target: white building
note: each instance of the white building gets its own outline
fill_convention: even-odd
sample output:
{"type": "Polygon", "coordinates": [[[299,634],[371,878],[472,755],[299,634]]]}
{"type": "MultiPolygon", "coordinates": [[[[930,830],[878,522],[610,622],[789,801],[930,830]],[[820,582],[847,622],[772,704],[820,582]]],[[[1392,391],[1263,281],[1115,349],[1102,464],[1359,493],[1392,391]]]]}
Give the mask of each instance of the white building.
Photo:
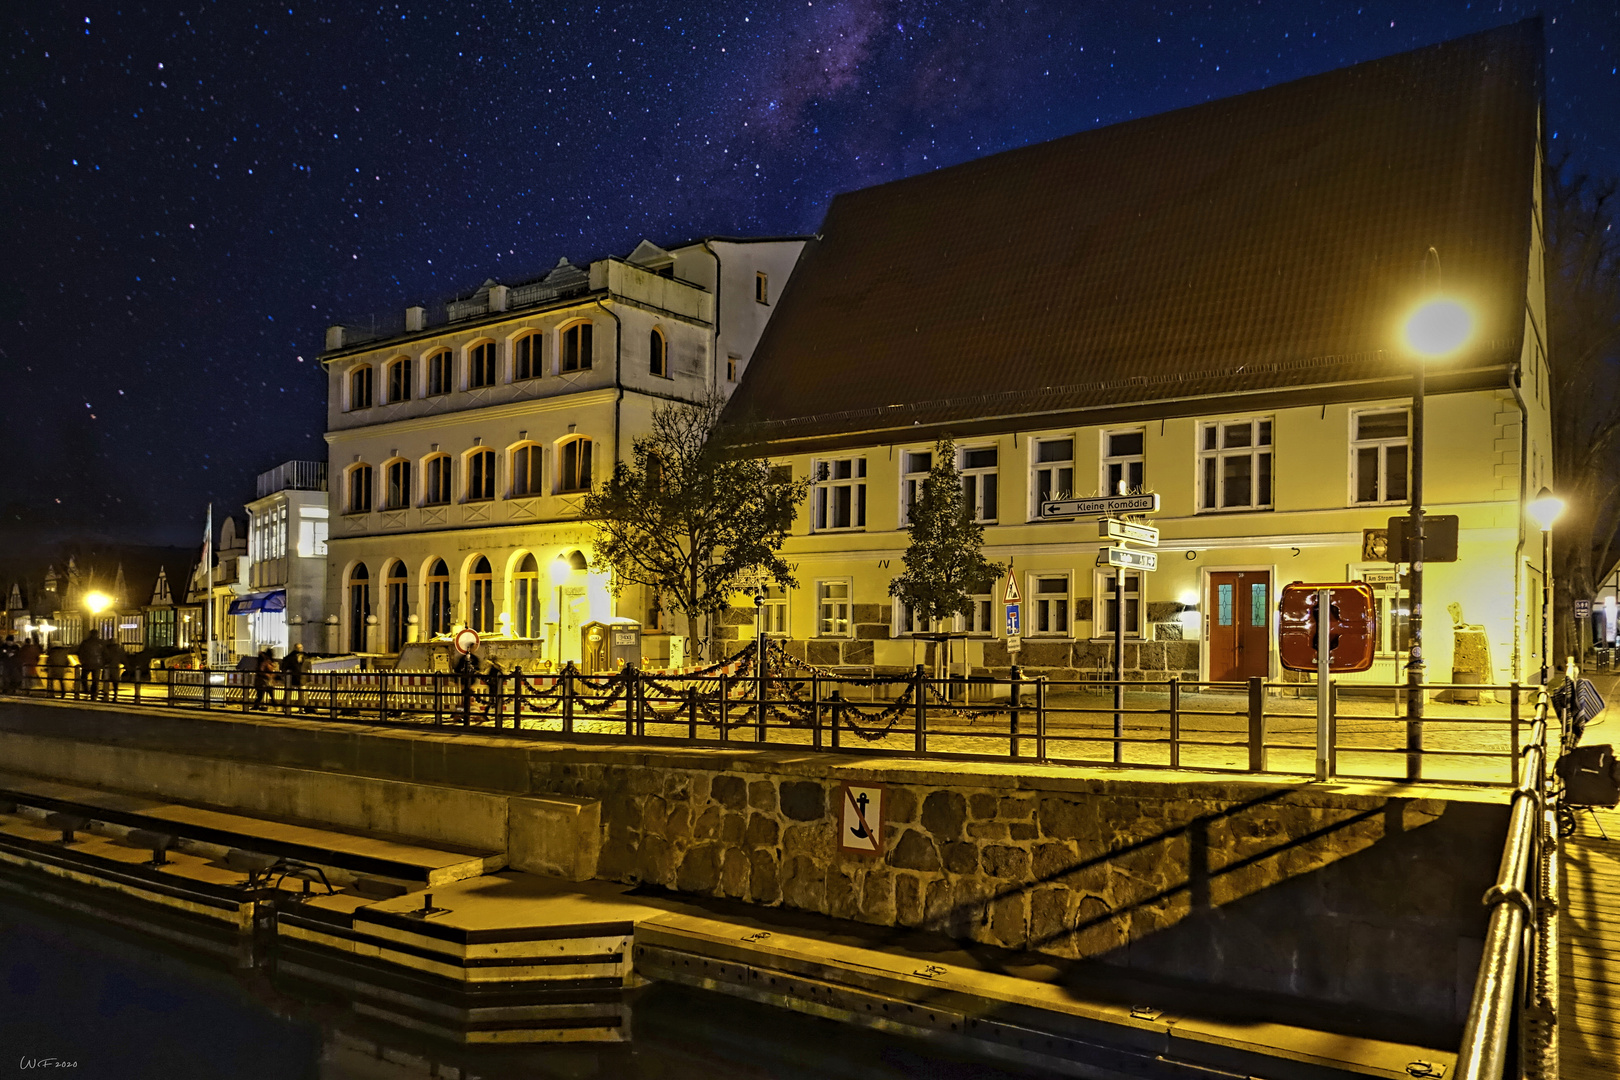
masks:
{"type": "MultiPolygon", "coordinates": [[[[450,303],[443,323],[429,326],[423,307],[407,308],[402,330],[361,340],[347,327],[332,327],[321,359],[328,375],[332,516],[325,608],[339,619],[330,648],[395,654],[406,642],[447,634],[456,626],[536,642],[534,653],[556,662],[580,658],[580,624],[621,615],[657,623],[654,601],[632,589],[613,602],[605,574],[587,567],[591,528],[578,520],[581,495],[626,457],[659,403],[728,393],[741,376],[804,242],[798,238],[747,240],[709,238],[666,250],[644,241],[626,258],[607,257],[581,269],[562,259],[545,278],[510,286],[487,282],[469,298],[450,303]]],[[[649,662],[659,659],[660,638],[645,643],[649,662]]]]}
{"type": "Polygon", "coordinates": [[[318,651],[325,647],[323,624],[329,514],[327,499],[327,466],[325,462],[290,461],[257,476],[257,498],[246,506],[249,518],[244,580],[248,591],[231,602],[229,613],[236,620],[233,630],[240,652],[271,648],[277,656],[283,655],[295,644],[302,643],[307,650],[318,651]]]}

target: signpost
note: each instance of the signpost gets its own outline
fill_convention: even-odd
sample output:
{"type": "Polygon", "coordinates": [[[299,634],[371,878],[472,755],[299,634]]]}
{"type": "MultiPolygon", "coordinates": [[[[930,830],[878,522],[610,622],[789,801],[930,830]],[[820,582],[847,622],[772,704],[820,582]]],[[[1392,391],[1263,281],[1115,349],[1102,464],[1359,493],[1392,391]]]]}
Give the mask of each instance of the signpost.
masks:
{"type": "Polygon", "coordinates": [[[1592,601],[1589,599],[1577,599],[1573,601],[1573,614],[1576,619],[1583,619],[1590,618],[1592,611],[1592,601]]]}
{"type": "Polygon", "coordinates": [[[1009,565],[1007,580],[1003,595],[1006,617],[1006,630],[1007,646],[1012,664],[1017,663],[1016,654],[1021,648],[1021,612],[1020,595],[1016,582],[1016,574],[1009,565]]]}
{"type": "Polygon", "coordinates": [[[1120,547],[1110,547],[1105,550],[1108,566],[1149,571],[1154,571],[1157,567],[1157,554],[1150,552],[1142,552],[1120,547]]]}
{"type": "Polygon", "coordinates": [[[1138,543],[1148,547],[1157,547],[1159,543],[1159,531],[1156,527],[1127,522],[1111,518],[1099,519],[1099,537],[1138,543]]]}
{"type": "Polygon", "coordinates": [[[1048,519],[1103,515],[1136,514],[1157,512],[1161,506],[1158,492],[1138,495],[1107,496],[1084,499],[1052,500],[1041,503],[1041,519],[1048,519]]]}

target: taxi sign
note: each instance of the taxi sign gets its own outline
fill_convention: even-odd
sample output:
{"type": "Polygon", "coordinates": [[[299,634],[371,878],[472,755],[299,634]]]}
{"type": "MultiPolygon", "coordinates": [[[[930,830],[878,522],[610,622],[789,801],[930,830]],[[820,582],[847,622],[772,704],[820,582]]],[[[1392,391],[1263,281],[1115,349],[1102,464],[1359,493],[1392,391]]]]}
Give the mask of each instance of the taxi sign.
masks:
{"type": "Polygon", "coordinates": [[[1116,567],[1150,571],[1157,570],[1157,554],[1152,552],[1142,552],[1131,549],[1110,546],[1106,551],[1108,565],[1116,567]]]}
{"type": "Polygon", "coordinates": [[[470,627],[466,627],[456,633],[452,640],[457,651],[465,655],[474,651],[478,647],[480,639],[478,633],[470,627]]]}
{"type": "Polygon", "coordinates": [[[1137,524],[1111,518],[1099,519],[1099,537],[1138,543],[1152,547],[1159,546],[1159,531],[1157,527],[1137,524]]]}
{"type": "Polygon", "coordinates": [[[1157,512],[1160,507],[1160,495],[1155,492],[1146,494],[1046,501],[1041,504],[1041,518],[1046,519],[1098,515],[1110,516],[1124,514],[1157,512]]]}

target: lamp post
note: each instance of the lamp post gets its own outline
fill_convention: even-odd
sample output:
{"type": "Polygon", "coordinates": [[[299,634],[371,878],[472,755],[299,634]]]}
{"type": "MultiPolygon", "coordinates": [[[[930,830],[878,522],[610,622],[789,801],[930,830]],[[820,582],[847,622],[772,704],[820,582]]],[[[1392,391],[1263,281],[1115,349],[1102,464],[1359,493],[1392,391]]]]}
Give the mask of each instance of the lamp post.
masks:
{"type": "Polygon", "coordinates": [[[555,663],[558,670],[562,669],[563,589],[564,585],[572,575],[573,567],[567,555],[559,554],[550,566],[550,576],[557,593],[557,600],[555,624],[555,663]]]}
{"type": "Polygon", "coordinates": [[[1551,538],[1553,525],[1566,506],[1564,501],[1556,496],[1546,487],[1542,487],[1535,500],[1527,505],[1526,511],[1541,529],[1543,538],[1542,587],[1542,607],[1541,611],[1543,670],[1541,682],[1544,687],[1551,679],[1552,671],[1551,658],[1553,641],[1552,628],[1552,597],[1551,538]]]}
{"type": "Polygon", "coordinates": [[[1407,676],[1407,779],[1416,781],[1420,777],[1424,707],[1423,690],[1426,668],[1422,645],[1424,531],[1423,497],[1425,364],[1454,354],[1472,337],[1472,316],[1460,302],[1440,296],[1439,252],[1431,246],[1425,259],[1425,277],[1430,258],[1434,266],[1434,292],[1408,317],[1403,331],[1408,350],[1415,356],[1411,444],[1411,506],[1405,540],[1406,560],[1410,563],[1409,620],[1410,649],[1407,676]]]}

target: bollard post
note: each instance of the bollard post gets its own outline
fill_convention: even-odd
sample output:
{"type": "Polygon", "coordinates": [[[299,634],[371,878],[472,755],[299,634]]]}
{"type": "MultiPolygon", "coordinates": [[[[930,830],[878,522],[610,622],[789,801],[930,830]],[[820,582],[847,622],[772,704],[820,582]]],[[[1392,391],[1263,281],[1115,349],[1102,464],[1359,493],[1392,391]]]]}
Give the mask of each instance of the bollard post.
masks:
{"type": "Polygon", "coordinates": [[[1015,664],[1010,667],[1009,676],[1010,753],[1011,757],[1016,758],[1020,756],[1019,731],[1022,673],[1020,666],[1015,664]]]}
{"type": "Polygon", "coordinates": [[[1046,706],[1046,676],[1037,677],[1035,690],[1037,760],[1043,763],[1047,761],[1046,706]]]}
{"type": "Polygon", "coordinates": [[[819,675],[812,671],[811,677],[812,743],[814,748],[818,749],[822,748],[822,722],[819,675]]]}
{"type": "Polygon", "coordinates": [[[1319,782],[1325,781],[1329,776],[1331,699],[1332,695],[1331,662],[1331,617],[1332,590],[1324,588],[1317,591],[1317,717],[1315,779],[1319,782]]]}
{"type": "Polygon", "coordinates": [[[918,664],[915,670],[915,698],[914,702],[915,714],[915,752],[920,755],[926,752],[926,675],[924,665],[918,664]]]}
{"type": "Polygon", "coordinates": [[[1181,684],[1177,677],[1172,676],[1169,680],[1170,742],[1170,768],[1179,768],[1181,753],[1181,704],[1180,700],[1181,684]]]}
{"type": "Polygon", "coordinates": [[[1264,744],[1264,687],[1261,677],[1251,677],[1248,682],[1248,768],[1250,772],[1260,773],[1266,771],[1266,754],[1264,744]]]}
{"type": "Polygon", "coordinates": [[[727,741],[727,731],[729,723],[729,700],[730,690],[727,673],[722,669],[719,674],[719,740],[723,742],[727,741]]]}
{"type": "Polygon", "coordinates": [[[575,708],[573,675],[575,669],[572,661],[568,661],[564,667],[561,676],[563,721],[563,732],[571,736],[574,732],[574,718],[575,708]]]}

